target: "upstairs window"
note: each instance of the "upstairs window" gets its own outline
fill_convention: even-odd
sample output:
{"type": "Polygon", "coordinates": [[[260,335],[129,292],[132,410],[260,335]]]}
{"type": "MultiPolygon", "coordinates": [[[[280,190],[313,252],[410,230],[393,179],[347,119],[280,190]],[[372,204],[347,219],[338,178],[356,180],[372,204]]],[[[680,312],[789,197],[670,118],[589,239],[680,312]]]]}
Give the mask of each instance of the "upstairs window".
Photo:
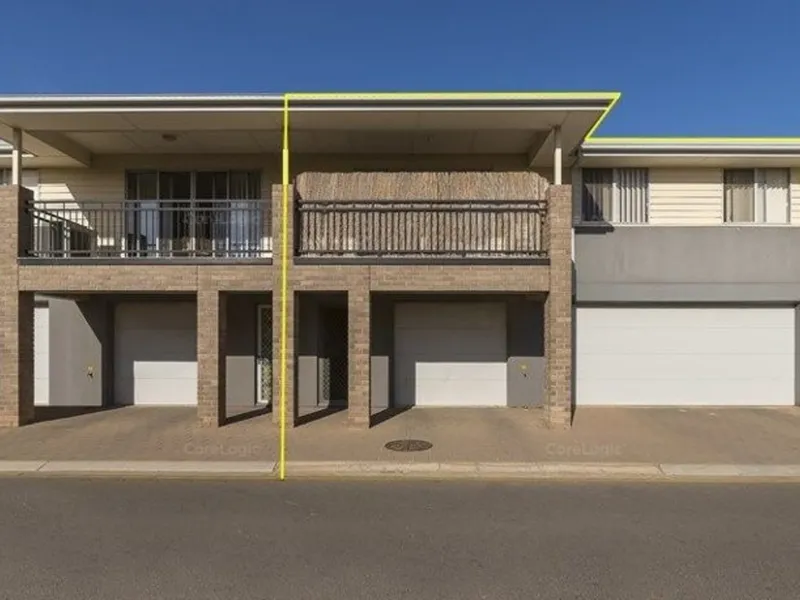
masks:
{"type": "Polygon", "coordinates": [[[780,168],[770,168],[768,169],[725,169],[724,174],[724,222],[729,223],[788,223],[790,211],[789,170],[780,168]]]}
{"type": "Polygon", "coordinates": [[[649,170],[642,168],[621,168],[619,169],[583,169],[582,202],[582,221],[587,222],[604,222],[624,224],[648,223],[649,189],[649,170]]]}

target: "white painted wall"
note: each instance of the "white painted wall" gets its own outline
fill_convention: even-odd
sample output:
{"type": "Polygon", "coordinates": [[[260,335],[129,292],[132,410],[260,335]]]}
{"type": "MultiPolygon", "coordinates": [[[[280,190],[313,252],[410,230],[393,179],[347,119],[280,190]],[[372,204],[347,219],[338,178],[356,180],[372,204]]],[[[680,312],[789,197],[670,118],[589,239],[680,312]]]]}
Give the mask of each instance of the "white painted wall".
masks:
{"type": "Polygon", "coordinates": [[[48,306],[36,306],[34,310],[34,404],[38,406],[45,406],[50,404],[49,383],[50,362],[49,311],[48,306]]]}

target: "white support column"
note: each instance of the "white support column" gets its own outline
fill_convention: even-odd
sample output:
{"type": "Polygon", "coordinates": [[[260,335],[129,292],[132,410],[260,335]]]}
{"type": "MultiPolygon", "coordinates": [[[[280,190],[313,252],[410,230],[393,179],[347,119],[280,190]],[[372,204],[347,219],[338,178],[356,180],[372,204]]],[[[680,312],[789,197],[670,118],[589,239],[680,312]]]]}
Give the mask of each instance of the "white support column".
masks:
{"type": "Polygon", "coordinates": [[[21,185],[22,177],[22,155],[23,151],[22,142],[22,130],[18,128],[13,128],[12,151],[12,166],[11,185],[21,185]]]}
{"type": "Polygon", "coordinates": [[[561,133],[561,128],[559,124],[553,128],[554,142],[554,185],[562,185],[562,156],[561,133]]]}

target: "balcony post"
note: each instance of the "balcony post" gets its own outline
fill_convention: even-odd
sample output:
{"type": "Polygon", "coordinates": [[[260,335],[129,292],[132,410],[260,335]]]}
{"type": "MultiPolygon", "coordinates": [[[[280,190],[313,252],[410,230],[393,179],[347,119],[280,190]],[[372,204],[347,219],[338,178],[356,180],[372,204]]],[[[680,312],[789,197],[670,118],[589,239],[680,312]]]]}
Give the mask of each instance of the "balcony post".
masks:
{"type": "Polygon", "coordinates": [[[23,137],[21,128],[14,128],[12,131],[12,154],[11,185],[21,186],[22,174],[23,137]]]}
{"type": "Polygon", "coordinates": [[[562,185],[562,172],[563,168],[562,163],[562,150],[561,129],[561,125],[557,125],[553,128],[554,144],[554,176],[553,180],[555,185],[562,185]]]}

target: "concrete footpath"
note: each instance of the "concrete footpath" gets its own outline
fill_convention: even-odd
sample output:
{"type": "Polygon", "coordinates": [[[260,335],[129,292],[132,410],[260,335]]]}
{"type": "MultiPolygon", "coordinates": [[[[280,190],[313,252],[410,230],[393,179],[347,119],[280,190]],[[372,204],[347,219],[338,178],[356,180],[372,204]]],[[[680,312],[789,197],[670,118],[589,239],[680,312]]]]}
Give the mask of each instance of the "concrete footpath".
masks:
{"type": "MultiPolygon", "coordinates": [[[[800,480],[800,409],[579,409],[573,428],[565,432],[547,429],[538,411],[511,409],[411,409],[366,430],[349,428],[345,412],[324,415],[288,432],[286,478],[460,478],[698,480],[800,480]],[[405,445],[409,439],[422,442],[412,451],[405,445]]],[[[219,429],[199,427],[193,409],[127,408],[48,418],[20,429],[0,430],[0,476],[221,477],[277,478],[278,432],[270,414],[254,414],[219,429]]]]}
{"type": "MultiPolygon", "coordinates": [[[[800,481],[800,465],[673,464],[621,463],[479,463],[391,462],[367,461],[357,462],[311,461],[305,462],[287,462],[286,479],[317,478],[347,478],[368,479],[375,478],[430,479],[517,479],[527,480],[560,479],[623,480],[709,480],[800,481]]],[[[0,476],[130,477],[211,478],[246,478],[279,479],[277,462],[243,461],[85,461],[0,461],[0,476]]]]}

